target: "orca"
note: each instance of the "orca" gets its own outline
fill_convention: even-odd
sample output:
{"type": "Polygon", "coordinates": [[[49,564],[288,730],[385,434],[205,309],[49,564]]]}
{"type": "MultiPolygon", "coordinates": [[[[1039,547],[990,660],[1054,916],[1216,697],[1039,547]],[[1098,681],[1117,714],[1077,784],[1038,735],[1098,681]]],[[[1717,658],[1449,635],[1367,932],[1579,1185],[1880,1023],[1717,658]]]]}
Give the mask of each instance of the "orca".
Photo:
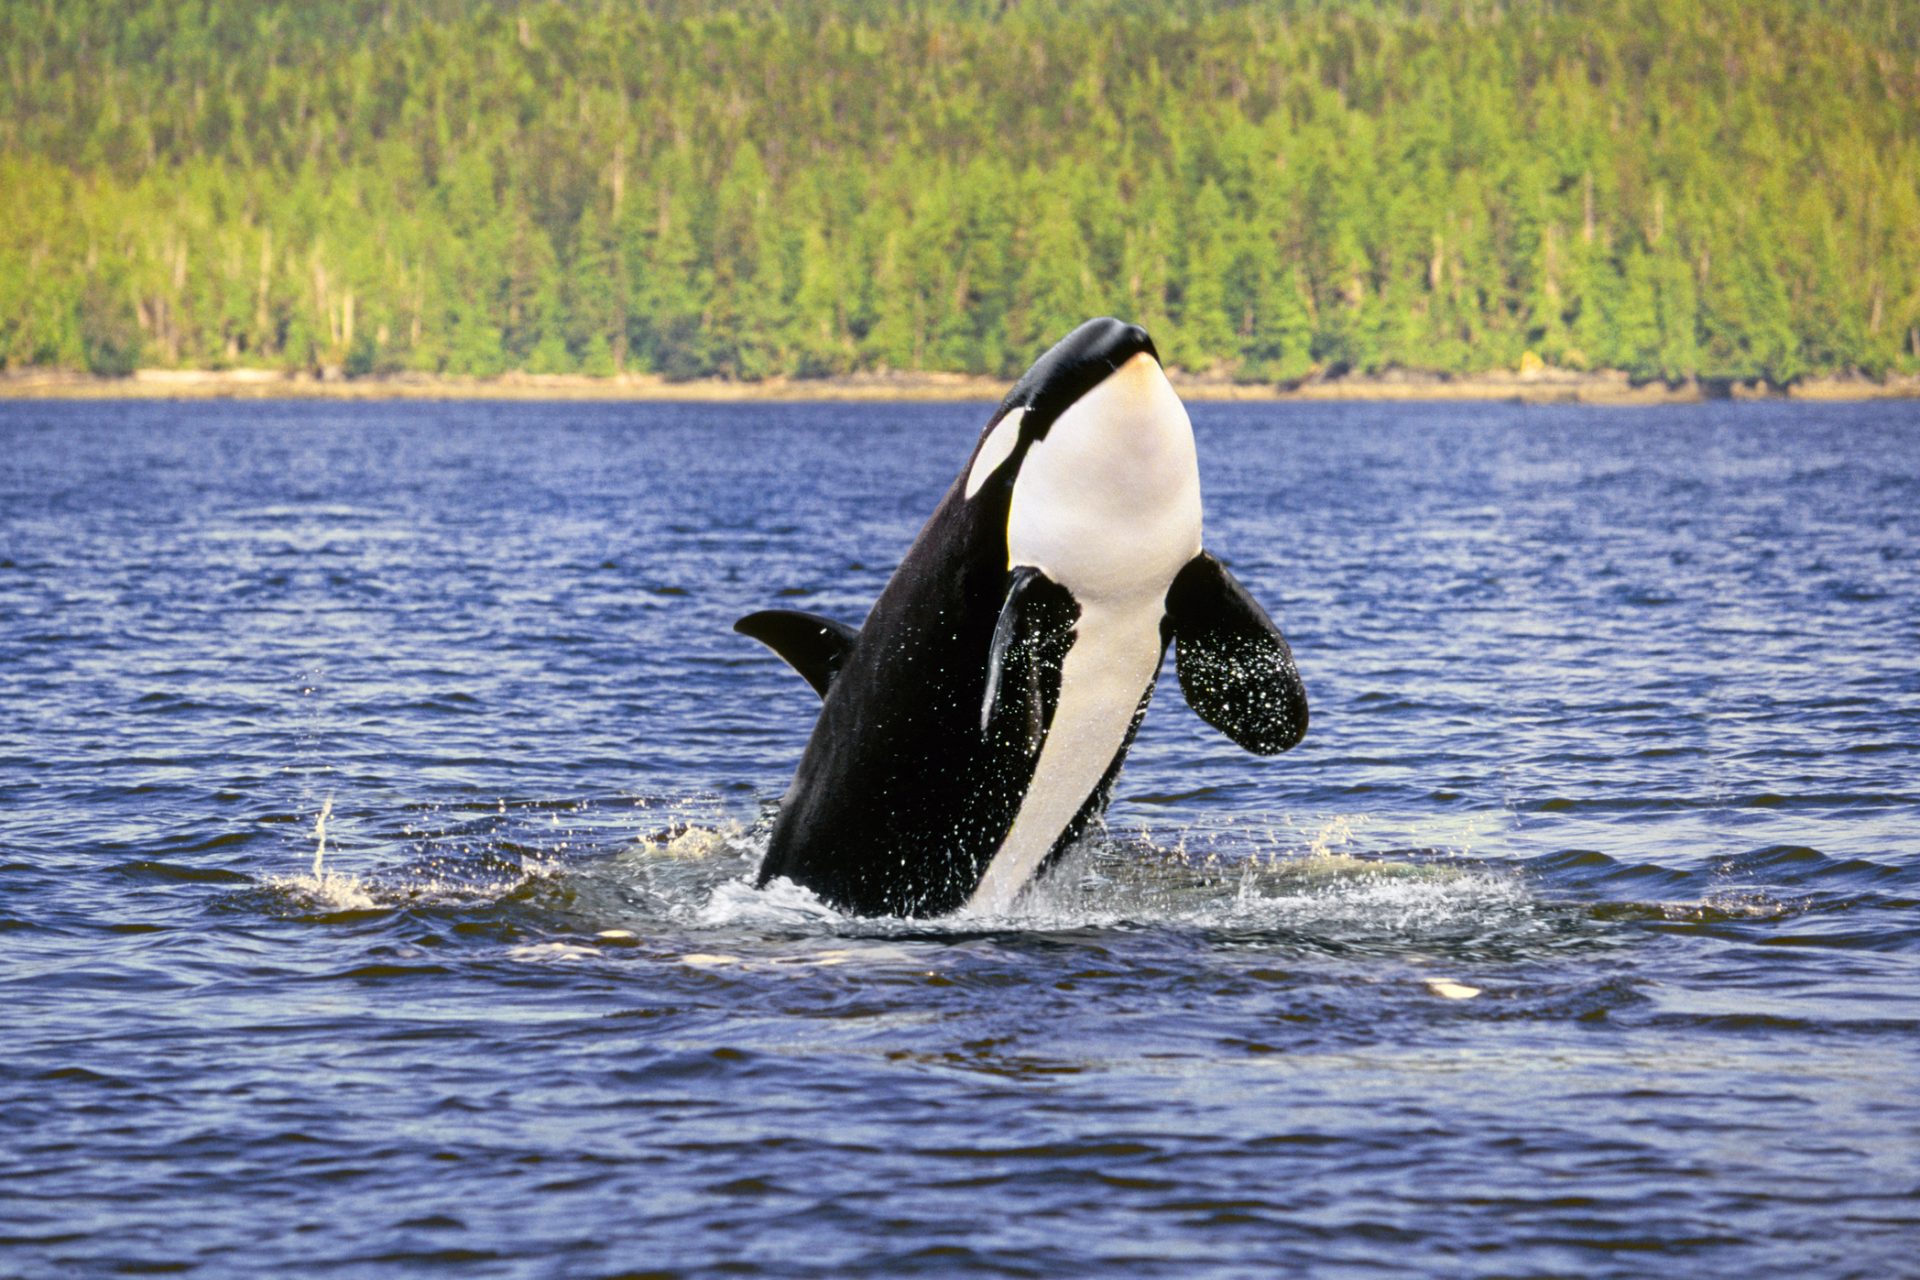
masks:
{"type": "Polygon", "coordinates": [[[775,819],[758,884],[785,877],[849,914],[918,917],[1003,911],[1104,813],[1171,642],[1183,696],[1196,713],[1245,749],[1266,756],[1295,746],[1308,729],[1307,698],[1289,647],[1277,626],[1220,561],[1202,548],[1200,488],[1192,426],[1145,330],[1109,317],[1087,321],[1040,357],[997,407],[968,459],[858,629],[814,614],[772,609],[743,616],[734,629],[769,646],[823,696],[820,714],[775,819]]]}

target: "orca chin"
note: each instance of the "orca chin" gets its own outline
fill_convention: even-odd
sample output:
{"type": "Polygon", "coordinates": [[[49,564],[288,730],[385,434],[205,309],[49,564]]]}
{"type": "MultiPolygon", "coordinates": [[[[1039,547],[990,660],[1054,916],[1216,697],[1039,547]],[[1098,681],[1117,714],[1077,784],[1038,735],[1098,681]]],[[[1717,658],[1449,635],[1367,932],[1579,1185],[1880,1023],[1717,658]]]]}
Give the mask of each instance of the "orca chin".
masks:
{"type": "Polygon", "coordinates": [[[860,628],[798,611],[770,610],[744,616],[734,628],[768,645],[822,695],[820,714],[775,821],[759,884],[784,876],[851,914],[919,916],[1007,910],[1104,812],[1171,642],[1183,697],[1200,716],[1250,752],[1269,755],[1297,745],[1308,728],[1307,698],[1288,646],[1275,623],[1202,543],[1202,510],[1192,426],[1144,328],[1103,317],[1082,324],[1040,357],[1008,393],[860,628]]]}

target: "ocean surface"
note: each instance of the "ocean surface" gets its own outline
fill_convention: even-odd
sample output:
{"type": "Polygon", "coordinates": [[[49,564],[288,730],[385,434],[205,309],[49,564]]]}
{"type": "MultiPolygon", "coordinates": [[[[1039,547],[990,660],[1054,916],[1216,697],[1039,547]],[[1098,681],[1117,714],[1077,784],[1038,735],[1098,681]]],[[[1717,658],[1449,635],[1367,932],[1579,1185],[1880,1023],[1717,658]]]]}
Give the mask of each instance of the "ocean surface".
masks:
{"type": "Polygon", "coordinates": [[[744,611],[787,605],[858,620],[969,451],[988,406],[134,403],[0,405],[0,1276],[588,1276],[1920,1276],[1920,411],[1910,405],[1719,404],[1640,411],[1464,405],[1194,405],[1211,546],[1268,606],[1291,640],[1314,707],[1307,741],[1274,760],[1245,755],[1194,717],[1167,670],[1102,832],[1005,919],[853,920],[752,876],[818,702],[774,656],[728,629],[744,611]]]}

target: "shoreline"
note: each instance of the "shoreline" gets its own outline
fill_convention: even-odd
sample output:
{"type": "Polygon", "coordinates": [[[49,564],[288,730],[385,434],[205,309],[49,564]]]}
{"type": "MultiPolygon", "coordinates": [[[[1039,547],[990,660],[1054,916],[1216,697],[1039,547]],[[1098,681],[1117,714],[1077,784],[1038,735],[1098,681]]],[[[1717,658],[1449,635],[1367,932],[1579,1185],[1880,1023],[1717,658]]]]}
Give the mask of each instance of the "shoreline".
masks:
{"type": "MultiPolygon", "coordinates": [[[[815,379],[774,378],[758,382],[707,379],[673,382],[656,375],[537,375],[510,373],[492,378],[407,374],[348,379],[262,370],[217,371],[142,369],[122,379],[54,371],[0,373],[0,400],[91,399],[523,400],[631,402],[912,402],[999,401],[1011,384],[1009,380],[949,373],[874,373],[815,379]]],[[[1920,398],[1920,375],[1893,375],[1880,382],[1861,376],[1811,378],[1777,390],[1765,384],[1690,380],[1672,386],[1658,381],[1635,385],[1624,373],[1544,370],[1454,377],[1413,373],[1309,380],[1294,386],[1235,382],[1219,377],[1172,376],[1179,395],[1191,401],[1337,402],[1462,401],[1638,407],[1697,403],[1709,400],[1843,401],[1920,398]]]]}

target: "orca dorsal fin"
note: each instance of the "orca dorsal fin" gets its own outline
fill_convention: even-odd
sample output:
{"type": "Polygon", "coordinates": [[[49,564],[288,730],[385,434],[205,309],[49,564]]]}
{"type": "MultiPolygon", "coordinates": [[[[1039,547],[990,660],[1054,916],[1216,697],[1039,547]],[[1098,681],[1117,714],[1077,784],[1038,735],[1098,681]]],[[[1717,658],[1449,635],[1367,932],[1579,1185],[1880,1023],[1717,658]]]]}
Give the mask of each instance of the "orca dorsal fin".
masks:
{"type": "Polygon", "coordinates": [[[1251,753],[1267,755],[1287,750],[1304,738],[1308,723],[1307,697],[1287,642],[1266,612],[1215,557],[1203,551],[1188,562],[1171,584],[1166,599],[1166,624],[1176,643],[1176,669],[1186,702],[1201,718],[1251,753]]]}
{"type": "Polygon", "coordinates": [[[829,618],[794,610],[763,610],[744,616],[735,623],[733,629],[766,645],[805,679],[823,699],[859,634],[857,629],[829,618]]]}

